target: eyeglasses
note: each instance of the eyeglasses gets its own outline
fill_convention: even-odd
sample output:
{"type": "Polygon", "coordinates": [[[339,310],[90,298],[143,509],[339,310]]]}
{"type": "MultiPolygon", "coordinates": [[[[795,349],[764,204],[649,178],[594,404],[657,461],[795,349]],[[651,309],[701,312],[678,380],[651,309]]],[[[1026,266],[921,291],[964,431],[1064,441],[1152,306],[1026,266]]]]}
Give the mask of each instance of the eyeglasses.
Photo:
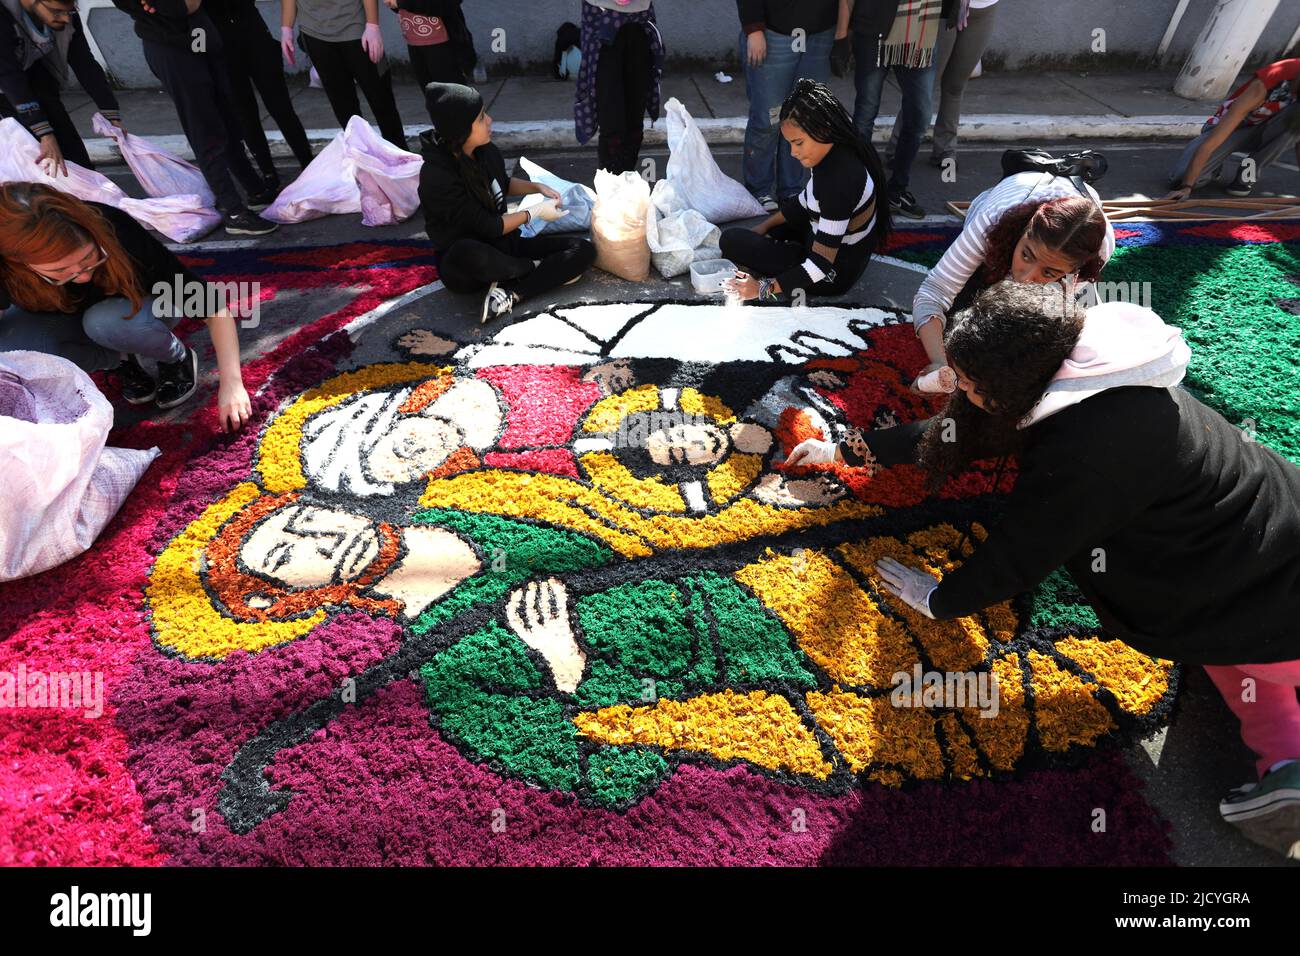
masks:
{"type": "Polygon", "coordinates": [[[37,0],[37,3],[46,7],[50,12],[56,16],[61,16],[69,19],[78,14],[78,6],[74,3],[61,2],[59,6],[54,6],[47,0],[37,0]]]}
{"type": "Polygon", "coordinates": [[[32,268],[34,272],[50,285],[57,286],[62,286],[71,282],[79,276],[92,271],[105,263],[109,258],[102,248],[96,246],[99,258],[91,264],[85,265],[66,277],[52,277],[32,268]]]}

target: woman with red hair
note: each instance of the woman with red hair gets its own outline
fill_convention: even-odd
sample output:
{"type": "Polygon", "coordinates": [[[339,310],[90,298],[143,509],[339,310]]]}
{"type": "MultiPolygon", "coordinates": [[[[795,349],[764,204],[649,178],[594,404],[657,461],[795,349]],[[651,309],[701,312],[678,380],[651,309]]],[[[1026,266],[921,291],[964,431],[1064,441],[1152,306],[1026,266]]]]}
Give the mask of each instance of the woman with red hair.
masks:
{"type": "Polygon", "coordinates": [[[1082,291],[1078,284],[1095,281],[1115,247],[1114,234],[1095,191],[1084,183],[1082,194],[1070,178],[1039,172],[1023,172],[1007,177],[975,198],[969,207],[962,232],[928,274],[914,297],[912,322],[931,363],[920,373],[924,375],[946,365],[943,342],[947,315],[965,308],[980,291],[1008,278],[1016,282],[1040,284],[1058,282],[1075,295],[1082,291]]]}
{"type": "MultiPolygon", "coordinates": [[[[114,369],[122,384],[122,396],[130,405],[154,401],[162,409],[179,406],[196,391],[197,354],[171,332],[182,316],[179,308],[164,309],[151,291],[161,283],[170,290],[178,280],[188,289],[201,284],[199,279],[128,214],[110,206],[86,202],[39,183],[0,184],[0,351],[29,350],[59,355],[85,370],[114,369]],[[140,364],[141,356],[158,362],[157,382],[140,364]]],[[[237,431],[250,416],[250,402],[242,382],[237,331],[230,312],[222,309],[206,319],[214,343],[220,381],[217,399],[222,430],[237,431]]]]}

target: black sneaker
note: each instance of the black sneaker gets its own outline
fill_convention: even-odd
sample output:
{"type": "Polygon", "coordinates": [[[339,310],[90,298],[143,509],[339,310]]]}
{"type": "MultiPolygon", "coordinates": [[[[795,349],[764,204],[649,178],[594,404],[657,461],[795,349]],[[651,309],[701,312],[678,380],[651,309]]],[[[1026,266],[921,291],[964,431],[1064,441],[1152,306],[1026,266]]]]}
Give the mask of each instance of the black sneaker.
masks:
{"type": "Polygon", "coordinates": [[[135,405],[144,404],[153,400],[157,393],[157,384],[153,378],[140,364],[135,355],[128,355],[113,371],[120,384],[121,396],[128,404],[135,405]]]}
{"type": "Polygon", "coordinates": [[[481,324],[506,316],[511,312],[515,301],[512,294],[494,282],[490,286],[484,298],[480,319],[481,324]]]}
{"type": "Polygon", "coordinates": [[[197,353],[192,349],[187,347],[185,357],[177,362],[159,363],[159,379],[156,399],[158,408],[167,409],[178,406],[188,400],[197,389],[197,353]]]}
{"type": "Polygon", "coordinates": [[[271,205],[277,197],[280,191],[278,180],[273,181],[269,178],[265,178],[263,189],[255,194],[249,196],[246,205],[248,209],[254,212],[260,212],[271,205]]]}
{"type": "Polygon", "coordinates": [[[891,212],[900,214],[915,219],[923,219],[926,214],[924,209],[920,207],[915,198],[910,192],[903,190],[896,193],[891,193],[889,200],[891,212]]]}
{"type": "Polygon", "coordinates": [[[1239,197],[1249,197],[1253,190],[1254,184],[1243,181],[1240,171],[1231,183],[1224,187],[1226,193],[1232,196],[1239,197]]]}
{"type": "Polygon", "coordinates": [[[225,215],[223,223],[226,233],[232,235],[260,236],[269,234],[278,229],[278,225],[263,219],[247,209],[242,209],[225,215]]]}

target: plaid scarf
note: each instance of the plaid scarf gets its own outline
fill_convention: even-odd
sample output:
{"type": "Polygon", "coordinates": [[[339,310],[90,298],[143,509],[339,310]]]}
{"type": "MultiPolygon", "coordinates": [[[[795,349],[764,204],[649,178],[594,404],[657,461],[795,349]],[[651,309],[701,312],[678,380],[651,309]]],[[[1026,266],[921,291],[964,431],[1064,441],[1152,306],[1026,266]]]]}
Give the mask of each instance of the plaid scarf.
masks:
{"type": "Polygon", "coordinates": [[[898,66],[916,68],[923,68],[931,65],[939,33],[941,18],[942,0],[901,0],[889,33],[881,39],[878,54],[878,66],[898,66]]]}

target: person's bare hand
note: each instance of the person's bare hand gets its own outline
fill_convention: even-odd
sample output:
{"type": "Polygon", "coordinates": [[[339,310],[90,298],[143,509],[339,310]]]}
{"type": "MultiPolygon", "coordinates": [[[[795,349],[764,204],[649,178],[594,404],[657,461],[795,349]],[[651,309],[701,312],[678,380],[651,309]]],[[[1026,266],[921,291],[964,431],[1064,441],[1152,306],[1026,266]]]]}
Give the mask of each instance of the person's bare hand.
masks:
{"type": "Polygon", "coordinates": [[[1192,191],[1190,187],[1182,187],[1169,191],[1163,198],[1164,200],[1173,201],[1185,200],[1189,198],[1192,191]]]}
{"type": "Polygon", "coordinates": [[[52,177],[60,175],[67,177],[66,163],[56,138],[53,133],[42,136],[39,141],[40,149],[36,162],[46,174],[52,177]]]}
{"type": "Polygon", "coordinates": [[[760,66],[765,60],[767,53],[767,46],[765,33],[760,30],[749,33],[747,37],[747,61],[750,66],[760,66]]]}
{"type": "Polygon", "coordinates": [[[157,13],[156,8],[152,6],[145,0],[139,0],[140,5],[144,11],[152,15],[157,13]]]}

